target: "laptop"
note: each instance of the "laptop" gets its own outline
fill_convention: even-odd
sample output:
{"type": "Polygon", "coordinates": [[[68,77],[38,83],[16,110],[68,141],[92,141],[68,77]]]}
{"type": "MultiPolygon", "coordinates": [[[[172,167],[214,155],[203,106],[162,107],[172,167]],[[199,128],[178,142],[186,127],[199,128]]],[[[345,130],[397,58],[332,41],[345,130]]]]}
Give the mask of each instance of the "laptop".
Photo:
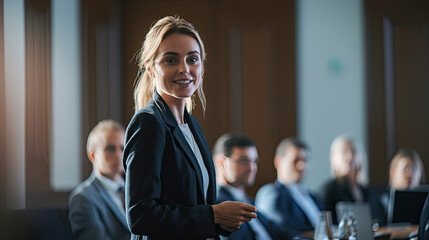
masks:
{"type": "Polygon", "coordinates": [[[387,221],[388,225],[397,225],[402,223],[415,224],[419,224],[421,212],[423,208],[424,203],[429,192],[429,185],[424,185],[411,189],[403,190],[399,190],[391,189],[388,210],[388,214],[387,221]]]}
{"type": "Polygon", "coordinates": [[[361,239],[370,240],[374,239],[372,228],[372,218],[369,204],[367,203],[344,202],[338,202],[336,205],[336,212],[338,221],[340,222],[344,214],[349,211],[353,212],[355,214],[357,222],[357,239],[361,239]]]}

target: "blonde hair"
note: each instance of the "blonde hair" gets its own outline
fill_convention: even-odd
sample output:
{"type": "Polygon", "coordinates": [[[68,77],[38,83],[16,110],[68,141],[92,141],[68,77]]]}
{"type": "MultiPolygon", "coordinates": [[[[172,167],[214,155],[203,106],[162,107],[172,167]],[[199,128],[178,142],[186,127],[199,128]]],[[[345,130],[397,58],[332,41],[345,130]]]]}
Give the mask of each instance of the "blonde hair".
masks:
{"type": "Polygon", "coordinates": [[[113,120],[107,119],[109,120],[104,120],[99,122],[91,131],[89,135],[87,140],[87,144],[86,149],[87,147],[87,152],[94,152],[97,144],[99,143],[101,135],[104,131],[109,130],[119,131],[123,132],[125,131],[123,126],[119,123],[113,120]]]}
{"type": "Polygon", "coordinates": [[[400,148],[392,159],[389,165],[389,182],[390,180],[390,170],[395,168],[402,158],[409,158],[412,162],[413,166],[412,185],[414,184],[418,185],[425,182],[425,175],[422,161],[419,155],[415,150],[406,148],[400,148]]]}
{"type": "MultiPolygon", "coordinates": [[[[198,95],[203,107],[204,112],[206,108],[206,101],[203,89],[204,62],[206,58],[206,55],[203,43],[197,31],[193,26],[193,25],[178,16],[167,16],[155,22],[147,34],[139,54],[138,54],[137,59],[139,70],[134,91],[135,111],[137,111],[147,105],[153,96],[155,89],[155,80],[151,77],[147,71],[147,69],[153,67],[156,56],[160,45],[165,38],[173,33],[178,33],[187,35],[193,37],[199,45],[201,58],[203,66],[203,70],[201,74],[201,82],[197,89],[198,95]]],[[[192,96],[186,100],[186,107],[189,112],[192,112],[195,104],[192,96]]]]}
{"type": "Polygon", "coordinates": [[[330,149],[331,174],[335,177],[338,177],[336,167],[333,163],[333,154],[346,144],[347,144],[354,150],[355,156],[355,165],[359,170],[357,177],[357,182],[364,185],[368,184],[367,162],[367,158],[366,153],[362,145],[357,142],[350,136],[346,134],[343,134],[338,136],[332,141],[330,149]]]}

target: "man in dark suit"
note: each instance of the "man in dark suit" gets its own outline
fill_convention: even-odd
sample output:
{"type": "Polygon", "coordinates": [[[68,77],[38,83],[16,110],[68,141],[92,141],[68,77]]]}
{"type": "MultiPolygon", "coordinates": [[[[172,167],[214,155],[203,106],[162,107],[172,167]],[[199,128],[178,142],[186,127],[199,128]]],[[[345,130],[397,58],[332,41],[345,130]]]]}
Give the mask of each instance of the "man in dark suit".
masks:
{"type": "Polygon", "coordinates": [[[87,154],[93,165],[93,172],[89,178],[74,189],[69,198],[69,204],[70,212],[69,216],[74,237],[78,240],[85,239],[91,240],[98,239],[110,239],[115,240],[130,239],[130,235],[126,221],[124,205],[124,186],[122,160],[122,154],[124,146],[124,127],[111,119],[99,122],[90,133],[87,142],[87,154]]]}
{"type": "MultiPolygon", "coordinates": [[[[217,190],[217,203],[228,201],[236,201],[253,204],[245,192],[245,188],[253,185],[257,171],[258,155],[257,150],[253,142],[247,136],[240,134],[223,134],[216,142],[213,151],[213,157],[216,169],[216,176],[218,185],[217,190]]],[[[264,239],[262,240],[276,239],[280,239],[270,226],[269,221],[258,211],[257,218],[245,223],[237,230],[227,237],[221,239],[241,240],[264,239]]]]}
{"type": "Polygon", "coordinates": [[[313,230],[318,220],[319,211],[323,208],[321,202],[307,190],[301,184],[306,167],[308,154],[306,144],[295,138],[286,138],[280,142],[276,150],[274,161],[274,165],[277,171],[277,180],[273,183],[265,185],[259,190],[256,196],[256,208],[261,212],[275,224],[279,232],[287,234],[298,235],[303,232],[313,230]]]}

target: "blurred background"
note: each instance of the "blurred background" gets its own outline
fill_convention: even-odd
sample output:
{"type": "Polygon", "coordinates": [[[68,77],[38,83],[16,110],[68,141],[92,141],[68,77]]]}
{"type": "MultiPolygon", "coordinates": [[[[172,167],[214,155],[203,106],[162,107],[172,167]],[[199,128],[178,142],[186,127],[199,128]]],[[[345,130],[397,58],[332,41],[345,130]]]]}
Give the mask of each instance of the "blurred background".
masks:
{"type": "Polygon", "coordinates": [[[255,141],[260,155],[259,170],[255,184],[248,192],[253,197],[259,187],[276,179],[273,163],[275,147],[283,137],[297,136],[303,139],[311,149],[310,165],[305,177],[305,185],[315,192],[330,176],[329,149],[331,142],[337,135],[346,134],[352,136],[366,153],[368,161],[366,172],[368,185],[384,185],[387,181],[387,165],[399,147],[416,148],[428,171],[429,145],[429,2],[425,0],[402,1],[398,0],[268,0],[262,1],[208,0],[0,0],[0,170],[1,208],[12,209],[67,206],[68,193],[91,174],[92,168],[85,151],[87,134],[102,119],[111,118],[127,125],[134,112],[132,95],[137,69],[135,57],[152,23],[163,16],[177,14],[189,21],[199,30],[208,54],[204,84],[208,109],[204,115],[199,102],[193,114],[201,123],[210,148],[218,136],[226,132],[244,132],[255,141]]]}

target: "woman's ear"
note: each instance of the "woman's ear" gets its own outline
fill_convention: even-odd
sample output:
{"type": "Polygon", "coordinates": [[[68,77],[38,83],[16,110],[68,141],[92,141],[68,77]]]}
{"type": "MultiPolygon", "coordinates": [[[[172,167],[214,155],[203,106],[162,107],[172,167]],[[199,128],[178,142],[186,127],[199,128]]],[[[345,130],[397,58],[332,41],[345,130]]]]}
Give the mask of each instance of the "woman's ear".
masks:
{"type": "Polygon", "coordinates": [[[151,78],[155,78],[155,75],[152,67],[148,66],[146,67],[146,71],[149,77],[151,78]]]}

